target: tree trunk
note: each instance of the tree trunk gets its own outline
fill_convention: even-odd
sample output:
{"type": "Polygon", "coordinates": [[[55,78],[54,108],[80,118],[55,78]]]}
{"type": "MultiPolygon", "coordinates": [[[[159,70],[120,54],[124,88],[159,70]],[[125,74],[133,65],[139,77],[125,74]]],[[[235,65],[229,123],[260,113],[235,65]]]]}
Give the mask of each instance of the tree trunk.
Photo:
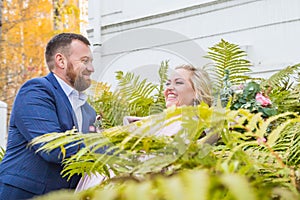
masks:
{"type": "Polygon", "coordinates": [[[3,8],[2,10],[3,4],[3,0],[0,0],[0,45],[1,43],[1,37],[2,39],[1,34],[2,36],[1,32],[2,34],[2,12],[3,8]]]}
{"type": "Polygon", "coordinates": [[[1,41],[2,36],[1,38],[2,29],[2,12],[3,8],[2,10],[3,4],[3,0],[0,0],[0,43],[1,41]]]}

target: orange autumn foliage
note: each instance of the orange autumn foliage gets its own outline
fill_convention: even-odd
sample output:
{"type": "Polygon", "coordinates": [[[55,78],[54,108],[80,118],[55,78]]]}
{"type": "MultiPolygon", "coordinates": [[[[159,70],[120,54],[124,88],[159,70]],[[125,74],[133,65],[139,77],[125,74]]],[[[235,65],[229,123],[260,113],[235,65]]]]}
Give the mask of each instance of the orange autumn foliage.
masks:
{"type": "Polygon", "coordinates": [[[70,1],[60,0],[9,0],[3,1],[2,16],[2,25],[0,35],[1,42],[0,45],[0,100],[6,102],[9,108],[9,113],[14,98],[21,85],[27,80],[34,77],[46,75],[48,71],[44,61],[44,51],[47,41],[54,35],[61,32],[71,32],[80,33],[80,19],[79,0],[68,0],[70,1]]]}

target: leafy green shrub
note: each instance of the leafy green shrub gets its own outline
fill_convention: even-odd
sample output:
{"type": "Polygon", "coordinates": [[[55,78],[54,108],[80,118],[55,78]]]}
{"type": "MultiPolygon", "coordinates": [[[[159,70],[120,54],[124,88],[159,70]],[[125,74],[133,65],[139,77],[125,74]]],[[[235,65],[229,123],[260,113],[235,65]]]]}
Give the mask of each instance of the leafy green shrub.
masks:
{"type": "Polygon", "coordinates": [[[167,78],[168,61],[161,62],[161,66],[158,72],[160,79],[160,84],[148,83],[146,79],[142,80],[141,81],[139,76],[135,76],[134,74],[129,72],[125,74],[120,71],[116,72],[116,78],[118,82],[117,90],[111,92],[109,87],[105,84],[101,83],[93,83],[91,91],[92,90],[95,95],[89,99],[90,102],[97,112],[102,115],[102,128],[108,128],[120,125],[122,125],[124,116],[140,116],[140,117],[162,112],[165,107],[165,102],[163,94],[164,84],[167,78]]]}
{"type": "Polygon", "coordinates": [[[109,176],[109,170],[113,171],[115,175],[98,186],[79,193],[71,191],[63,191],[51,193],[38,199],[164,199],[245,199],[249,200],[280,199],[300,199],[300,133],[298,109],[298,105],[286,107],[299,98],[298,85],[293,86],[287,83],[286,78],[298,72],[299,64],[285,69],[266,80],[255,82],[243,73],[249,72],[250,62],[244,59],[245,53],[237,46],[223,40],[211,49],[207,57],[214,61],[215,72],[218,82],[216,89],[229,91],[231,85],[236,86],[243,82],[249,82],[241,96],[231,97],[232,93],[227,97],[227,107],[218,106],[209,107],[203,103],[195,107],[170,108],[137,122],[124,126],[120,126],[121,122],[112,117],[113,113],[120,117],[129,114],[143,116],[150,112],[150,108],[160,102],[159,97],[153,99],[142,91],[153,91],[153,87],[131,74],[125,75],[119,72],[118,76],[121,88],[118,92],[124,90],[124,99],[131,104],[131,111],[122,108],[122,102],[116,93],[103,94],[97,103],[104,114],[104,118],[107,122],[109,129],[104,129],[102,134],[78,134],[72,130],[65,133],[53,133],[42,136],[33,140],[32,145],[39,143],[46,143],[39,151],[50,151],[55,148],[62,148],[62,152],[66,151],[63,146],[71,141],[84,142],[86,147],[82,149],[75,155],[64,160],[65,167],[62,175],[70,177],[74,174],[93,173],[97,172],[109,176]],[[262,106],[255,101],[256,94],[263,91],[268,94],[272,102],[272,108],[278,108],[277,113],[269,113],[261,110],[262,106]],[[157,131],[164,131],[166,127],[173,126],[178,123],[183,127],[174,136],[156,136],[157,131]],[[108,154],[95,154],[96,149],[109,145],[108,154]],[[279,96],[291,99],[285,104],[276,100],[279,96]],[[219,139],[215,145],[210,139],[218,135],[219,139]],[[280,83],[286,85],[283,90],[275,83],[280,83]],[[145,100],[145,104],[141,105],[139,99],[145,100]],[[203,132],[207,133],[206,137],[201,137],[203,132]],[[226,73],[230,84],[226,83],[226,73]]]}
{"type": "MultiPolygon", "coordinates": [[[[156,116],[152,116],[143,121],[124,126],[104,130],[103,134],[78,134],[70,132],[45,135],[41,138],[34,140],[33,144],[49,141],[40,150],[50,150],[67,144],[70,140],[84,142],[87,146],[71,158],[66,158],[64,175],[71,176],[75,173],[92,173],[97,172],[108,175],[107,169],[113,170],[116,176],[96,187],[76,194],[69,194],[71,199],[81,198],[92,199],[132,199],[145,194],[152,194],[151,199],[174,199],[174,195],[170,194],[171,188],[176,189],[175,196],[192,198],[201,197],[208,199],[268,199],[274,198],[293,199],[299,199],[299,166],[300,162],[299,155],[300,151],[299,144],[300,136],[299,131],[290,132],[291,128],[300,123],[300,117],[294,113],[287,113],[273,116],[265,120],[260,113],[254,113],[241,109],[235,111],[219,108],[210,108],[203,104],[196,107],[171,108],[156,116]],[[178,134],[171,137],[167,136],[157,137],[154,133],[158,130],[149,128],[161,123],[163,127],[170,124],[163,124],[164,119],[168,121],[182,112],[184,117],[180,119],[183,128],[178,134]],[[217,131],[223,139],[216,145],[207,144],[207,137],[217,131]],[[95,149],[108,145],[115,151],[111,154],[100,154],[94,153],[95,149]],[[282,125],[267,133],[268,125],[281,119],[282,125]],[[209,135],[199,140],[199,134],[208,127],[213,127],[209,135]],[[201,184],[201,191],[197,186],[191,183],[201,184]],[[114,193],[114,196],[105,196],[109,193],[114,193]],[[184,192],[189,189],[189,194],[184,192]],[[245,194],[241,191],[250,193],[245,194]],[[288,128],[288,132],[284,131],[288,128]]],[[[171,124],[178,122],[174,119],[171,124]]]]}

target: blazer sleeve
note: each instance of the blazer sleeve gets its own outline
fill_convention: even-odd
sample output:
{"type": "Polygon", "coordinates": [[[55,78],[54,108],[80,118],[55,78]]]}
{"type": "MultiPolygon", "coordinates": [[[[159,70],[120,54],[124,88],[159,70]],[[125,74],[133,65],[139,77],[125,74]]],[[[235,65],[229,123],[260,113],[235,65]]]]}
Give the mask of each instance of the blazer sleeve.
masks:
{"type": "MultiPolygon", "coordinates": [[[[55,95],[54,90],[48,87],[38,79],[33,79],[24,84],[20,90],[16,98],[14,105],[14,123],[19,130],[21,134],[28,143],[34,138],[42,135],[47,133],[58,132],[64,132],[67,130],[62,130],[60,125],[57,109],[63,109],[58,107],[55,95]]],[[[59,147],[49,153],[41,152],[38,153],[43,159],[49,162],[57,163],[61,163],[62,159],[63,159],[59,147]]],[[[69,157],[74,154],[78,151],[78,146],[74,146],[67,149],[66,153],[66,157],[69,157]]],[[[37,145],[27,148],[32,148],[36,151],[42,144],[41,145],[37,145]]],[[[73,119],[64,119],[69,120],[71,124],[73,119]]],[[[59,106],[64,106],[63,104],[59,106]]]]}

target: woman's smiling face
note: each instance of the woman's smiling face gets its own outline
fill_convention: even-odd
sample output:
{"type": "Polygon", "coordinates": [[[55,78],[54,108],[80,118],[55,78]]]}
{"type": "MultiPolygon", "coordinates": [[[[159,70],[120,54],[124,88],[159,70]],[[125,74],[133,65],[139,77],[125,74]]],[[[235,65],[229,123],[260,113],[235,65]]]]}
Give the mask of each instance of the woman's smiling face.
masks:
{"type": "Polygon", "coordinates": [[[175,105],[175,106],[192,105],[195,98],[195,92],[193,88],[192,84],[190,80],[191,74],[191,72],[184,69],[176,69],[169,79],[166,83],[166,88],[164,92],[165,99],[166,103],[166,107],[169,107],[175,105]]]}

